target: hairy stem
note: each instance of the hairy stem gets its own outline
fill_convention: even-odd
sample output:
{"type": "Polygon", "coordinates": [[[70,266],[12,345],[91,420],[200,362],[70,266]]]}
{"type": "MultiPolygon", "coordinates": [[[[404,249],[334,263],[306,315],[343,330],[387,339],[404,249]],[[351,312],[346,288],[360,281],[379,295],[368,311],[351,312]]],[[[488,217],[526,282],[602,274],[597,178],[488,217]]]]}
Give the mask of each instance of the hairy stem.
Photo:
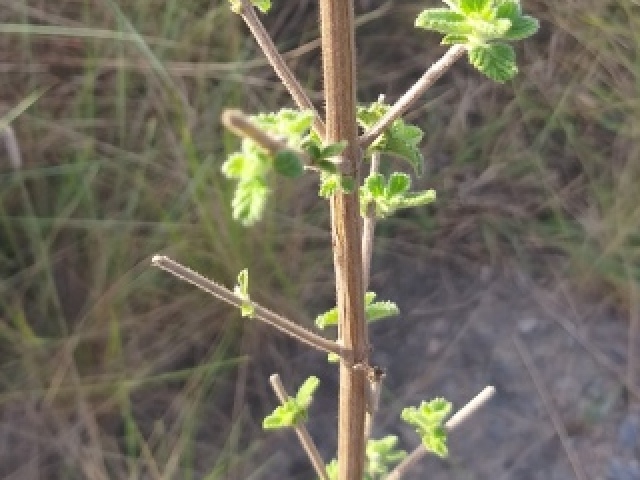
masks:
{"type": "MultiPolygon", "coordinates": [[[[317,448],[304,424],[300,424],[293,427],[298,437],[300,442],[303,447],[317,474],[322,480],[329,480],[325,465],[317,448]]],[[[272,374],[269,379],[273,389],[282,404],[285,404],[289,397],[282,383],[278,374],[272,374]]]]}
{"type": "Polygon", "coordinates": [[[461,45],[453,45],[438,61],[433,64],[411,88],[399,99],[379,121],[360,138],[360,144],[362,148],[366,148],[374,142],[378,136],[382,134],[394,121],[405,113],[411,105],[433,85],[465,52],[466,48],[461,45]]]}
{"type": "MultiPolygon", "coordinates": [[[[319,350],[328,353],[333,353],[349,359],[352,355],[335,342],[324,338],[277,314],[256,303],[252,302],[254,310],[253,317],[270,325],[294,338],[319,350]]],[[[152,264],[197,287],[225,302],[239,308],[246,302],[229,289],[206,278],[185,266],[165,256],[155,255],[152,260],[152,264]]]]}
{"type": "MultiPolygon", "coordinates": [[[[340,480],[362,480],[364,475],[366,392],[367,384],[366,369],[355,367],[368,365],[369,352],[364,307],[361,243],[361,222],[357,191],[350,194],[339,192],[331,198],[331,216],[333,248],[339,318],[339,337],[344,347],[352,352],[353,358],[349,360],[343,358],[340,363],[340,371],[338,459],[340,480]]],[[[355,80],[355,56],[353,0],[320,0],[321,31],[325,98],[326,102],[326,142],[347,141],[347,147],[343,153],[342,173],[358,182],[361,159],[361,150],[357,144],[355,80]]]]}
{"type": "Polygon", "coordinates": [[[287,89],[298,107],[303,110],[311,110],[314,114],[314,120],[313,124],[314,128],[322,139],[325,135],[325,125],[310,99],[278,51],[270,36],[259,19],[253,7],[248,0],[242,0],[242,8],[241,15],[251,32],[257,42],[283,84],[287,89]]]}
{"type": "MultiPolygon", "coordinates": [[[[445,426],[448,432],[452,431],[461,423],[474,413],[492,397],[495,392],[495,387],[491,386],[487,386],[446,422],[445,426]]],[[[418,447],[399,464],[394,469],[384,480],[399,480],[425,456],[428,452],[422,443],[418,447]]]]}

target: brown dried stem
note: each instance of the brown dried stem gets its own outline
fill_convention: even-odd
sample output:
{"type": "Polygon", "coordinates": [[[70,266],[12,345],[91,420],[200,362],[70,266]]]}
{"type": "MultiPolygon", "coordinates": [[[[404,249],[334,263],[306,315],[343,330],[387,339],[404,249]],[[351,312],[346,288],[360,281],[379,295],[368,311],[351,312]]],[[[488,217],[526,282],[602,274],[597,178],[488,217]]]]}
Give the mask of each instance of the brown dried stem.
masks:
{"type": "MultiPolygon", "coordinates": [[[[367,409],[367,390],[366,368],[355,368],[368,365],[369,350],[364,309],[364,298],[361,244],[361,222],[357,190],[349,195],[339,191],[331,198],[331,223],[339,321],[339,340],[353,355],[353,363],[343,358],[340,363],[339,421],[338,436],[338,477],[342,480],[360,480],[364,477],[365,437],[365,416],[367,409]]],[[[320,0],[320,8],[324,85],[326,105],[326,142],[331,143],[346,141],[348,145],[343,153],[342,173],[357,182],[360,176],[361,150],[357,143],[355,69],[354,13],[352,0],[320,0]]]]}
{"type": "Polygon", "coordinates": [[[283,84],[287,89],[298,107],[303,110],[311,110],[314,114],[314,120],[313,124],[314,128],[322,139],[325,135],[325,125],[310,99],[295,76],[291,71],[274,44],[270,36],[259,19],[254,8],[248,0],[242,0],[242,6],[241,15],[256,41],[283,84]]]}
{"type": "MultiPolygon", "coordinates": [[[[322,480],[329,480],[325,465],[317,448],[304,424],[300,424],[293,427],[298,437],[300,442],[303,447],[317,474],[322,480]]],[[[269,379],[273,389],[282,404],[285,404],[289,397],[282,383],[278,374],[272,374],[269,379]]]]}
{"type": "MultiPolygon", "coordinates": [[[[328,353],[333,353],[343,357],[350,358],[349,352],[336,343],[320,336],[256,303],[252,302],[254,310],[253,317],[270,325],[294,338],[319,350],[328,353]]],[[[165,256],[155,255],[152,260],[152,264],[197,287],[225,302],[238,308],[242,307],[246,302],[229,289],[206,278],[185,266],[165,256]]]]}
{"type": "Polygon", "coordinates": [[[360,138],[360,144],[362,148],[366,148],[393,123],[393,121],[402,116],[415,101],[422,95],[465,53],[466,49],[463,45],[454,45],[437,61],[433,64],[411,88],[404,94],[374,126],[363,134],[360,138]]]}

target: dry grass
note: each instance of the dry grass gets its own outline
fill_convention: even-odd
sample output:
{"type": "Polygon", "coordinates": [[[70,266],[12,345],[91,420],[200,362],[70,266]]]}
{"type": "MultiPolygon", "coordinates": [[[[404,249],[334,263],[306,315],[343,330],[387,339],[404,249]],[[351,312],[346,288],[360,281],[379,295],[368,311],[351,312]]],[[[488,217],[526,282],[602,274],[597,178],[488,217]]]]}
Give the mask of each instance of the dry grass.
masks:
{"type": "MultiPolygon", "coordinates": [[[[250,437],[266,396],[267,365],[248,364],[248,358],[278,357],[288,344],[262,342],[264,331],[241,326],[232,312],[147,267],[150,255],[164,250],[229,285],[237,271],[249,264],[264,299],[303,317],[293,299],[331,291],[325,213],[312,196],[287,186],[268,221],[250,233],[230,221],[229,186],[219,175],[219,162],[236,141],[221,131],[217,116],[223,107],[234,105],[254,111],[290,102],[224,2],[69,0],[0,0],[0,114],[4,115],[36,92],[47,91],[11,124],[20,154],[20,169],[0,157],[0,474],[8,478],[228,478],[231,470],[241,479],[260,441],[250,437]]],[[[424,214],[393,220],[379,231],[396,238],[390,248],[401,248],[401,242],[428,242],[432,253],[494,265],[514,261],[535,274],[561,270],[587,290],[611,292],[626,301],[630,285],[640,281],[640,224],[639,75],[640,7],[626,2],[582,0],[571,2],[524,1],[526,8],[542,18],[542,33],[519,49],[522,74],[508,87],[491,84],[460,63],[409,117],[427,128],[428,183],[439,190],[439,205],[424,214]]],[[[386,19],[374,19],[358,30],[363,101],[384,93],[393,99],[440,54],[436,39],[410,30],[408,17],[422,6],[403,0],[386,19]]],[[[317,38],[311,2],[287,2],[268,22],[283,50],[317,38]]],[[[318,50],[311,46],[288,57],[319,98],[318,50]]]]}

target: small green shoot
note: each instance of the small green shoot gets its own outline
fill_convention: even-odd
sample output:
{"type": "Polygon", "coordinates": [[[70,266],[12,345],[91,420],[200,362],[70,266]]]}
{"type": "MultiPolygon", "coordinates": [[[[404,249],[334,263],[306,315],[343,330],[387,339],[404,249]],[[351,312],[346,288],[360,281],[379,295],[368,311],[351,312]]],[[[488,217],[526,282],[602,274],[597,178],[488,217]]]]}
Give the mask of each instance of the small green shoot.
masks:
{"type": "Polygon", "coordinates": [[[239,274],[237,280],[237,284],[234,288],[234,293],[242,300],[241,313],[242,317],[252,317],[254,314],[254,307],[250,299],[248,291],[248,284],[249,278],[247,269],[243,269],[239,274]]]}
{"type": "Polygon", "coordinates": [[[417,18],[415,23],[416,27],[435,31],[444,35],[443,44],[461,44],[467,48],[469,62],[477,69],[493,80],[502,83],[513,78],[518,71],[513,47],[504,42],[524,39],[536,33],[539,27],[538,19],[522,14],[520,0],[443,0],[450,8],[432,8],[424,10],[417,18]]]}
{"type": "Polygon", "coordinates": [[[448,455],[447,442],[447,433],[443,422],[450,413],[452,409],[452,404],[444,398],[437,398],[427,402],[422,402],[419,408],[413,407],[408,407],[402,410],[401,418],[407,423],[415,427],[417,433],[420,437],[425,448],[436,455],[443,458],[448,455]]]}
{"type": "MultiPolygon", "coordinates": [[[[382,480],[389,472],[391,468],[402,460],[407,456],[407,451],[395,449],[399,438],[390,435],[378,440],[368,439],[366,447],[365,470],[365,475],[364,480],[382,480]]],[[[338,480],[337,460],[333,459],[326,467],[327,474],[330,480],[338,480]]]]}
{"type": "Polygon", "coordinates": [[[263,429],[276,429],[294,427],[306,421],[308,417],[308,408],[311,403],[313,398],[313,394],[319,385],[320,381],[317,377],[312,376],[305,381],[299,389],[295,397],[291,397],[283,404],[279,406],[269,415],[263,420],[263,429]]]}
{"type": "Polygon", "coordinates": [[[373,174],[366,178],[364,184],[360,189],[360,204],[363,217],[366,213],[369,205],[373,204],[375,208],[375,213],[378,218],[384,218],[391,215],[400,209],[422,206],[429,204],[435,201],[436,197],[436,191],[431,189],[418,192],[410,192],[411,180],[407,174],[399,172],[395,172],[390,175],[389,179],[385,182],[385,177],[379,173],[373,174]]]}
{"type": "MultiPolygon", "coordinates": [[[[371,323],[386,318],[397,315],[400,313],[399,309],[395,303],[390,301],[384,301],[374,302],[376,295],[374,292],[367,292],[365,295],[365,314],[368,322],[371,323]]],[[[329,326],[334,326],[338,324],[338,315],[337,306],[316,317],[315,323],[318,328],[323,329],[329,326]]]]}
{"type": "MultiPolygon", "coordinates": [[[[250,3],[262,13],[267,13],[271,8],[271,0],[251,0],[250,3]]],[[[242,0],[230,0],[231,10],[235,13],[240,14],[242,11],[242,0]]]]}
{"type": "MultiPolygon", "coordinates": [[[[396,119],[387,130],[374,141],[367,149],[368,154],[375,152],[385,153],[408,161],[414,170],[417,176],[421,176],[424,171],[424,158],[419,148],[419,144],[425,134],[419,127],[405,123],[404,119],[396,119]]],[[[379,121],[387,112],[391,107],[379,101],[373,103],[368,106],[359,106],[357,112],[357,116],[358,124],[365,129],[369,129],[379,121]]]]}

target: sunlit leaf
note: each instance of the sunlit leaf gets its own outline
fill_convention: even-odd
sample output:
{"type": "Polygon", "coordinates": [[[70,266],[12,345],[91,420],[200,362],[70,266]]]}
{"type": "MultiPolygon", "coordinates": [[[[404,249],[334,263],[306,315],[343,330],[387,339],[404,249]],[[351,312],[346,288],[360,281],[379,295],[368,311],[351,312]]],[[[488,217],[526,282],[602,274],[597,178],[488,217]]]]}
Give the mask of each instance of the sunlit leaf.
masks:
{"type": "Polygon", "coordinates": [[[468,51],[469,62],[481,72],[490,78],[498,82],[502,83],[514,77],[518,70],[515,61],[515,52],[512,46],[502,43],[495,43],[484,46],[478,46],[474,47],[468,51]]]}

